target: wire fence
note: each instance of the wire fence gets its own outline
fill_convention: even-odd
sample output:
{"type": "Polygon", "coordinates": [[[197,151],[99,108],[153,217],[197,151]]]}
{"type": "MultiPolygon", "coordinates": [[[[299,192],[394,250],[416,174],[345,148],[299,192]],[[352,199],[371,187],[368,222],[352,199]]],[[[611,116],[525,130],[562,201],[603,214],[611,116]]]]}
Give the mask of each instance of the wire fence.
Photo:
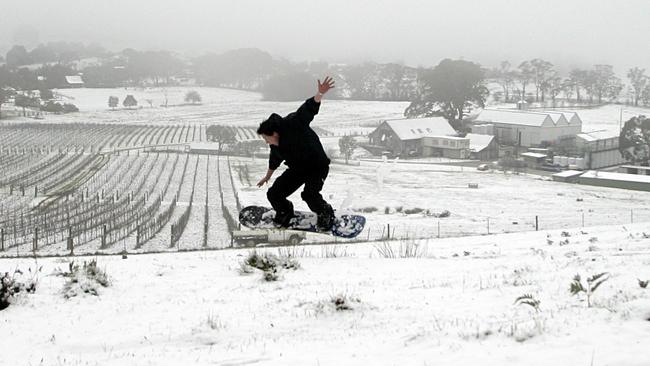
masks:
{"type": "Polygon", "coordinates": [[[591,226],[616,225],[624,225],[637,223],[650,222],[650,208],[638,208],[634,209],[616,208],[605,211],[585,211],[567,212],[557,216],[546,215],[532,213],[528,216],[510,217],[506,216],[492,217],[487,216],[475,217],[467,217],[453,216],[440,218],[411,215],[398,216],[393,218],[383,218],[379,215],[369,218],[363,232],[354,239],[337,239],[322,235],[313,235],[304,243],[315,244],[322,242],[359,242],[385,240],[403,240],[433,238],[444,238],[524,232],[552,230],[584,230],[591,226]]]}

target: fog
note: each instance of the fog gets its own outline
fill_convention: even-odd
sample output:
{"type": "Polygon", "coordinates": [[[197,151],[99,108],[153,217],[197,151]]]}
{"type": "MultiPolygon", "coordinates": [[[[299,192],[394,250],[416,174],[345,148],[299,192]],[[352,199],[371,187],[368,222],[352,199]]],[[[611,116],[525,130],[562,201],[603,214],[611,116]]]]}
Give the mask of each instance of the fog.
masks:
{"type": "Polygon", "coordinates": [[[397,62],[413,66],[433,66],[443,58],[461,58],[494,67],[502,60],[509,60],[514,65],[523,60],[537,57],[549,60],[561,67],[586,66],[602,63],[612,64],[620,72],[632,66],[650,68],[650,0],[609,1],[601,0],[517,0],[464,1],[386,0],[341,0],[319,1],[289,0],[258,1],[158,0],[119,0],[103,1],[71,0],[47,1],[24,0],[4,2],[0,15],[0,51],[5,52],[15,43],[25,43],[28,48],[47,41],[75,41],[100,44],[111,51],[129,47],[143,50],[158,49],[173,50],[191,56],[209,51],[220,52],[236,48],[255,47],[291,61],[321,60],[332,62],[358,62],[362,61],[397,62]]]}

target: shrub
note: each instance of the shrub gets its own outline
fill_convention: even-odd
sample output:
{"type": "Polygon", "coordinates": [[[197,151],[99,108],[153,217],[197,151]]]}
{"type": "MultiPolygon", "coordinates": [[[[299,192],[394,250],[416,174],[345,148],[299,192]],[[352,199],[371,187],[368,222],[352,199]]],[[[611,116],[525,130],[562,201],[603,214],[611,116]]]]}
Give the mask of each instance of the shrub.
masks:
{"type": "Polygon", "coordinates": [[[106,273],[97,266],[96,260],[93,260],[88,263],[84,261],[83,266],[75,265],[74,261],[70,262],[69,265],[68,272],[59,272],[57,274],[67,278],[69,280],[64,284],[63,295],[66,299],[76,296],[81,293],[87,293],[97,297],[99,294],[98,287],[110,287],[110,281],[106,273]]]}
{"type": "Polygon", "coordinates": [[[528,305],[535,309],[536,313],[540,311],[539,304],[540,306],[540,301],[534,298],[532,295],[528,294],[524,294],[516,299],[514,303],[516,305],[522,305],[520,304],[528,305]]]}
{"type": "Polygon", "coordinates": [[[600,285],[609,279],[607,271],[603,273],[597,274],[587,279],[587,286],[585,287],[581,281],[581,278],[579,274],[576,275],[570,285],[570,291],[572,295],[576,295],[582,292],[586,294],[587,298],[588,307],[591,307],[591,297],[600,285]]]}
{"type": "Polygon", "coordinates": [[[404,210],[404,213],[408,215],[412,214],[416,214],[424,212],[424,209],[415,207],[417,208],[408,209],[404,210]]]}
{"type": "Polygon", "coordinates": [[[70,113],[79,112],[79,110],[74,104],[66,103],[63,106],[63,113],[70,113]]]}
{"type": "Polygon", "coordinates": [[[253,273],[255,268],[262,271],[264,280],[269,281],[277,281],[279,278],[280,270],[285,269],[285,270],[292,269],[296,270],[300,268],[300,265],[298,261],[288,256],[281,256],[279,257],[269,253],[258,254],[256,251],[252,251],[241,265],[239,270],[240,274],[248,274],[253,273]]]}
{"type": "Polygon", "coordinates": [[[432,213],[432,216],[438,218],[445,218],[450,216],[450,212],[447,210],[443,210],[442,212],[438,213],[432,213]]]}
{"type": "Polygon", "coordinates": [[[351,298],[346,295],[340,294],[339,295],[333,296],[330,301],[334,306],[336,311],[348,311],[353,310],[353,303],[360,303],[361,301],[357,298],[351,298]]]}
{"type": "Polygon", "coordinates": [[[40,110],[52,113],[62,113],[64,110],[63,106],[59,103],[52,101],[48,101],[45,105],[41,106],[40,110]]]}
{"type": "Polygon", "coordinates": [[[370,213],[378,211],[379,210],[375,207],[370,206],[370,207],[357,208],[353,210],[357,212],[370,213]]]}
{"type": "Polygon", "coordinates": [[[32,273],[32,277],[25,282],[21,281],[18,277],[24,274],[18,268],[14,271],[13,275],[9,275],[9,272],[5,272],[4,275],[0,276],[0,310],[4,310],[10,305],[17,294],[22,292],[27,293],[34,293],[36,290],[36,286],[38,281],[37,274],[41,271],[42,267],[41,267],[32,272],[31,267],[28,272],[32,273]]]}

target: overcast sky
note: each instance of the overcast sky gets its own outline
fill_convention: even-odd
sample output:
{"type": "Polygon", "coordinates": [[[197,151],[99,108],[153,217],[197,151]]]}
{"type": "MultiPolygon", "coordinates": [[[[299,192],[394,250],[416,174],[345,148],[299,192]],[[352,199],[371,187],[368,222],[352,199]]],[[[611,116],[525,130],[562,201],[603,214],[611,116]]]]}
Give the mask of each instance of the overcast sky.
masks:
{"type": "Polygon", "coordinates": [[[434,66],[443,58],[461,58],[494,67],[502,60],[509,60],[515,66],[524,59],[544,58],[564,67],[578,66],[585,67],[601,63],[613,64],[620,74],[633,65],[650,69],[650,0],[443,0],[257,0],[102,0],[14,0],[5,2],[0,8],[0,48],[4,51],[13,44],[16,29],[28,27],[37,30],[40,42],[59,40],[93,42],[115,51],[130,47],[138,49],[169,49],[193,56],[206,51],[221,52],[236,48],[255,47],[294,61],[319,60],[334,62],[355,62],[369,60],[380,62],[399,62],[413,66],[434,66]]]}

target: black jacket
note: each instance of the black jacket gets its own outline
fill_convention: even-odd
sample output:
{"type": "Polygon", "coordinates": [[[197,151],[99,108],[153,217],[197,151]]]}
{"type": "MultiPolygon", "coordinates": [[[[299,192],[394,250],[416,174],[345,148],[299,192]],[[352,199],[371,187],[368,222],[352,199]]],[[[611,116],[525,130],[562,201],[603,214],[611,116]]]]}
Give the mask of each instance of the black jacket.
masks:
{"type": "Polygon", "coordinates": [[[269,158],[269,169],[276,170],[284,160],[287,166],[292,169],[309,171],[327,166],[329,165],[330,161],[325,152],[318,136],[310,127],[310,123],[319,110],[320,104],[315,101],[313,97],[308,99],[300,106],[296,112],[291,113],[282,119],[278,125],[279,141],[278,146],[270,145],[271,151],[269,158]]]}

